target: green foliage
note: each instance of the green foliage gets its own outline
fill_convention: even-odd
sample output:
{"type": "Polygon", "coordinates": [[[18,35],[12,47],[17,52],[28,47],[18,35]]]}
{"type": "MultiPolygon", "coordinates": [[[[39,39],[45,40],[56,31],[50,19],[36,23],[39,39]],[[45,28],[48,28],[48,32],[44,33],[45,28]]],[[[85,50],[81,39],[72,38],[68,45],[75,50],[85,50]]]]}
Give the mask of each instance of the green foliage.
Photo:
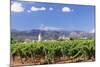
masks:
{"type": "Polygon", "coordinates": [[[90,57],[95,57],[95,41],[92,39],[87,39],[81,40],[77,39],[79,40],[75,40],[59,41],[50,41],[34,42],[27,42],[29,43],[25,42],[26,43],[22,42],[15,42],[15,39],[14,42],[12,40],[11,49],[11,55],[14,56],[20,56],[21,58],[25,57],[23,58],[29,57],[33,57],[33,58],[37,56],[41,56],[45,57],[45,61],[49,61],[47,62],[50,63],[50,61],[54,61],[54,58],[57,57],[61,57],[68,56],[74,58],[82,56],[83,57],[87,57],[92,58],[90,57]]]}

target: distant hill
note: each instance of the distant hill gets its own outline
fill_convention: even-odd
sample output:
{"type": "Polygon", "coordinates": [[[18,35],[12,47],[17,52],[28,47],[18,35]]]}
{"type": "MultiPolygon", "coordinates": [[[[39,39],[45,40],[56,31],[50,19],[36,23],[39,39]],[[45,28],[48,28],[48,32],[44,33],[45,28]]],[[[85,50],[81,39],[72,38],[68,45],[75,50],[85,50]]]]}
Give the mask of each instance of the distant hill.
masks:
{"type": "Polygon", "coordinates": [[[62,36],[67,37],[76,37],[81,38],[79,37],[84,37],[91,38],[89,37],[94,38],[95,37],[95,33],[86,32],[80,31],[66,31],[62,30],[64,31],[58,30],[60,31],[56,30],[46,30],[48,31],[38,29],[34,29],[27,31],[22,31],[14,30],[15,29],[11,30],[11,36],[12,38],[21,39],[21,40],[24,39],[28,39],[37,40],[38,38],[39,33],[41,32],[42,38],[44,40],[57,39],[62,36]]]}

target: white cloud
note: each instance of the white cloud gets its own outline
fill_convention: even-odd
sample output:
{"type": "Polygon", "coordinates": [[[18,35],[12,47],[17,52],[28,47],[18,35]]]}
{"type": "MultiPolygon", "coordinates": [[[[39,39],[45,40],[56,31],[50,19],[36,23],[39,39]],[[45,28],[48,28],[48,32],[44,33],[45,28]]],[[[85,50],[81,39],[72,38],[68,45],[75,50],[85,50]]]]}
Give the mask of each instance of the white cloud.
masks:
{"type": "Polygon", "coordinates": [[[11,6],[11,11],[16,12],[23,12],[24,10],[24,8],[21,3],[15,2],[13,2],[11,6]]]}
{"type": "Polygon", "coordinates": [[[63,7],[62,10],[62,12],[69,12],[73,11],[71,8],[67,7],[63,7]]]}
{"type": "Polygon", "coordinates": [[[61,28],[50,26],[46,26],[43,24],[41,24],[39,28],[39,29],[47,31],[50,30],[63,30],[63,28],[61,28]]]}
{"type": "Polygon", "coordinates": [[[32,11],[28,10],[26,11],[29,13],[32,11]]]}
{"type": "Polygon", "coordinates": [[[62,30],[63,28],[54,27],[50,26],[46,26],[45,29],[46,30],[62,30]]]}
{"type": "Polygon", "coordinates": [[[52,11],[54,9],[50,7],[49,10],[52,11]]]}
{"type": "Polygon", "coordinates": [[[94,33],[95,31],[96,30],[92,29],[91,33],[94,33]]]}
{"type": "Polygon", "coordinates": [[[45,7],[41,7],[40,10],[46,10],[46,8],[45,7]]]}
{"type": "Polygon", "coordinates": [[[44,7],[38,7],[32,6],[31,9],[31,11],[43,11],[47,9],[44,7]]]}

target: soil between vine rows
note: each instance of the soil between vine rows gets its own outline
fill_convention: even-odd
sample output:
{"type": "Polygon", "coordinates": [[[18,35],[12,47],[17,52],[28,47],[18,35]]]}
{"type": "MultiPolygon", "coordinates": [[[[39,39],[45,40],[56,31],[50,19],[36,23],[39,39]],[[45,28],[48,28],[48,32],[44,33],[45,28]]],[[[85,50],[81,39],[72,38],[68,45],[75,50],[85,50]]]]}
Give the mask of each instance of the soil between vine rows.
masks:
{"type": "Polygon", "coordinates": [[[11,57],[11,65],[10,63],[11,67],[25,66],[39,65],[52,64],[57,64],[70,63],[84,62],[91,62],[95,61],[95,58],[93,57],[89,58],[91,59],[86,58],[82,58],[80,57],[72,59],[68,57],[64,57],[63,59],[63,57],[57,58],[56,57],[54,61],[51,61],[51,63],[46,63],[44,62],[44,58],[43,57],[41,58],[38,57],[34,59],[34,60],[33,62],[32,58],[28,58],[27,60],[24,58],[23,57],[21,62],[20,57],[16,56],[14,61],[11,57]]]}

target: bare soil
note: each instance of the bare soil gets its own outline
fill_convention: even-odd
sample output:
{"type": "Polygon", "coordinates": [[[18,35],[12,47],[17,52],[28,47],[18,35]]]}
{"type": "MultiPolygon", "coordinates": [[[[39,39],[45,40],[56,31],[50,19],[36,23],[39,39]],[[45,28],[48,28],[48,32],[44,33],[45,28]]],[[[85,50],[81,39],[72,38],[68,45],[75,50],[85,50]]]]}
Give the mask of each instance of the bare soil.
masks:
{"type": "Polygon", "coordinates": [[[56,57],[55,59],[50,61],[49,63],[45,61],[45,58],[43,57],[37,57],[33,60],[34,59],[27,57],[29,58],[21,58],[18,56],[16,56],[15,59],[11,58],[11,65],[10,63],[11,67],[25,66],[30,65],[28,66],[33,65],[38,65],[51,64],[58,64],[69,63],[82,62],[90,62],[95,61],[95,58],[91,57],[90,59],[78,57],[79,58],[74,58],[74,59],[67,57],[59,57],[61,58],[56,57]]]}

